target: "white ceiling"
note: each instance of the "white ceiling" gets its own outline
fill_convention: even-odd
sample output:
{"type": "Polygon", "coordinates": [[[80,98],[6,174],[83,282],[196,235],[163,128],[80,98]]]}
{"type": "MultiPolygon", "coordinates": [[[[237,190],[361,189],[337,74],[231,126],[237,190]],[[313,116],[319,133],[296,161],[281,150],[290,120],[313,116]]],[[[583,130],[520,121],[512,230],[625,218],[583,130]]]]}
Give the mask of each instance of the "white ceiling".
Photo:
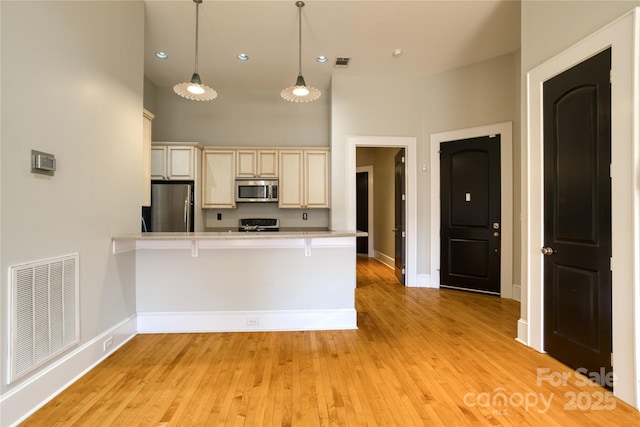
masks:
{"type": "MultiPolygon", "coordinates": [[[[303,74],[308,85],[327,90],[333,74],[403,76],[423,76],[457,68],[517,50],[520,46],[520,0],[366,1],[308,0],[302,10],[302,62],[303,74]],[[348,68],[334,68],[336,56],[352,58],[348,68]],[[325,55],[330,61],[323,64],[314,61],[317,55],[325,55]],[[397,48],[404,50],[401,56],[393,58],[392,51],[397,48]]],[[[246,88],[253,89],[282,89],[295,83],[298,70],[298,10],[294,0],[205,0],[200,4],[199,55],[198,70],[204,84],[217,90],[246,88]],[[238,53],[245,53],[251,58],[244,62],[235,58],[238,53]]],[[[194,69],[195,49],[195,3],[191,0],[145,0],[145,75],[158,87],[170,87],[177,83],[190,80],[194,69]],[[159,50],[166,52],[169,58],[161,61],[153,54],[159,50]]]]}

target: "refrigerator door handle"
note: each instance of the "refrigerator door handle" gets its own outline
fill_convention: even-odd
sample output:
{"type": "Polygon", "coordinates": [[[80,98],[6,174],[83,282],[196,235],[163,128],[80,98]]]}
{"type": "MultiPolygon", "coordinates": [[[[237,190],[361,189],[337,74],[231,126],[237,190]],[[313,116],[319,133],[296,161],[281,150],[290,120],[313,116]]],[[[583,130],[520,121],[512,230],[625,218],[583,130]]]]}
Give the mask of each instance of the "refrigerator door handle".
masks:
{"type": "Polygon", "coordinates": [[[185,199],[184,204],[184,216],[185,232],[189,232],[188,210],[189,203],[188,199],[185,199]]]}
{"type": "Polygon", "coordinates": [[[187,196],[185,200],[185,210],[184,208],[185,216],[185,224],[186,228],[185,230],[186,232],[190,232],[191,228],[191,206],[192,202],[191,197],[191,186],[188,186],[187,196]]]}

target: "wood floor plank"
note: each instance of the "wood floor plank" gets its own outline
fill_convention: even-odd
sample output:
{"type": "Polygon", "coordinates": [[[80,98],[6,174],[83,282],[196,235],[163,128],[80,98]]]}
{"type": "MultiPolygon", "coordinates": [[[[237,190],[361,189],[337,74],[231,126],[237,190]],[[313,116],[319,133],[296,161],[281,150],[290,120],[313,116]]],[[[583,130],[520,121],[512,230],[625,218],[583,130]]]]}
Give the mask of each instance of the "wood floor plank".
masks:
{"type": "Polygon", "coordinates": [[[459,291],[401,287],[391,269],[373,260],[359,258],[356,295],[358,330],[336,331],[162,334],[138,335],[24,422],[24,426],[346,426],[528,426],[640,426],[640,412],[610,396],[608,391],[587,381],[562,364],[515,341],[520,303],[491,296],[459,291]],[[555,381],[564,374],[567,381],[555,381]]]}

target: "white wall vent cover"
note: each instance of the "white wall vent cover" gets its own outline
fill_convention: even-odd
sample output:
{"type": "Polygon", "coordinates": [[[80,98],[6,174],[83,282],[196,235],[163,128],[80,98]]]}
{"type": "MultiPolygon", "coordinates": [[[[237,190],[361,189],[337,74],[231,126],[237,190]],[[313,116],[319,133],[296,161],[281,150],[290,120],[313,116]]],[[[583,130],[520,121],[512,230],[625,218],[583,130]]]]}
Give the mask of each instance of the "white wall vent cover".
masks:
{"type": "Polygon", "coordinates": [[[10,325],[11,334],[10,349],[10,383],[57,356],[79,342],[79,254],[69,255],[10,267],[10,310],[11,314],[10,325]]]}

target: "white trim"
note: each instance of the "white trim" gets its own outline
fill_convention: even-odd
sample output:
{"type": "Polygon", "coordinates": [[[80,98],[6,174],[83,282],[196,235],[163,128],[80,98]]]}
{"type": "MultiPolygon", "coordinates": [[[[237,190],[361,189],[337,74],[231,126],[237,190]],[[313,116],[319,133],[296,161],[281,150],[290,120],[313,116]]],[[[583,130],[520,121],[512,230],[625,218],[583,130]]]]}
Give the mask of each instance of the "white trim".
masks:
{"type": "Polygon", "coordinates": [[[519,302],[521,302],[521,285],[519,284],[513,284],[513,299],[519,302]]]}
{"type": "Polygon", "coordinates": [[[366,172],[368,177],[368,209],[369,213],[368,218],[368,229],[367,233],[368,241],[367,255],[370,257],[374,256],[374,185],[374,169],[372,165],[356,167],[356,173],[366,172]]]}
{"type": "Polygon", "coordinates": [[[431,255],[430,268],[431,287],[439,288],[440,280],[440,188],[440,143],[449,141],[500,134],[501,182],[501,224],[500,293],[503,298],[513,298],[513,185],[512,122],[504,122],[477,127],[432,134],[430,138],[430,146],[431,216],[431,242],[430,251],[431,255]]]}
{"type": "Polygon", "coordinates": [[[622,17],[527,73],[527,107],[528,123],[526,145],[522,151],[523,176],[522,191],[522,233],[523,241],[521,282],[526,291],[518,332],[519,340],[539,351],[544,351],[543,278],[543,260],[539,249],[544,246],[543,237],[543,83],[553,77],[608,48],[612,48],[612,215],[612,312],[613,351],[616,363],[613,367],[615,376],[614,395],[636,408],[640,408],[640,270],[640,173],[639,102],[639,62],[640,8],[636,8],[622,17]],[[522,322],[527,323],[527,331],[520,328],[522,322]]]}
{"type": "Polygon", "coordinates": [[[0,397],[0,426],[10,426],[19,424],[92,369],[136,335],[136,317],[132,316],[94,338],[32,376],[22,383],[0,397]],[[113,336],[113,346],[105,352],[103,348],[103,342],[113,336]]]}
{"type": "Polygon", "coordinates": [[[356,159],[356,147],[392,147],[405,148],[406,166],[405,182],[406,198],[406,231],[405,286],[416,286],[417,280],[417,163],[417,141],[416,137],[372,136],[347,136],[347,184],[347,229],[355,229],[356,217],[355,200],[356,196],[355,181],[356,159]]]}
{"type": "Polygon", "coordinates": [[[355,309],[328,309],[326,310],[281,310],[259,311],[226,311],[204,312],[160,312],[138,313],[138,333],[179,333],[202,332],[228,332],[325,330],[357,329],[357,314],[355,309]]]}
{"type": "Polygon", "coordinates": [[[426,274],[418,274],[416,287],[433,288],[435,287],[431,284],[431,279],[430,275],[426,274]]]}
{"type": "Polygon", "coordinates": [[[528,335],[528,328],[529,330],[528,324],[526,320],[521,318],[518,322],[517,325],[517,336],[516,341],[517,341],[525,345],[527,345],[528,338],[527,333],[528,335]]]}

